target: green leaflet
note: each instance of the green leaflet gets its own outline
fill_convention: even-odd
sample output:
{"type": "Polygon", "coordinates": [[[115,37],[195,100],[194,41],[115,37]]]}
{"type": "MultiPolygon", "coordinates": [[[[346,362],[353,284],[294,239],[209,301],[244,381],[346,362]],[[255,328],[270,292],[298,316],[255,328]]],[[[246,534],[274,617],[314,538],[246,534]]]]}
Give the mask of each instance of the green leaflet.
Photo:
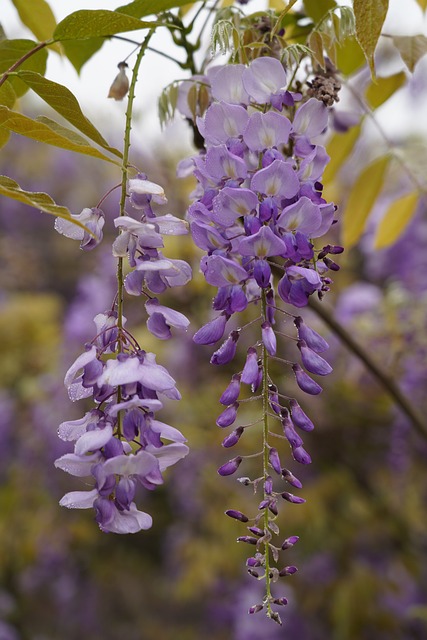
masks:
{"type": "Polygon", "coordinates": [[[345,207],[342,228],[343,240],[344,246],[349,248],[355,245],[360,238],[364,230],[367,219],[376,199],[382,188],[384,181],[384,176],[390,160],[390,156],[381,156],[364,168],[353,185],[345,207]]]}
{"type": "Polygon", "coordinates": [[[188,0],[135,0],[135,1],[117,8],[115,11],[138,18],[140,18],[155,14],[185,5],[189,4],[188,0]]]}
{"type": "Polygon", "coordinates": [[[119,165],[119,163],[109,158],[88,143],[88,141],[73,131],[47,118],[41,117],[38,119],[34,120],[18,112],[13,111],[1,105],[0,110],[0,126],[8,130],[44,143],[107,161],[119,165]]]}
{"type": "Polygon", "coordinates": [[[304,0],[303,2],[305,10],[308,16],[312,18],[314,23],[316,24],[322,20],[329,11],[337,6],[336,0],[304,0]]]}
{"type": "MultiPolygon", "coordinates": [[[[19,39],[9,40],[0,40],[0,75],[6,71],[16,62],[26,54],[38,45],[35,41],[24,39],[19,39]]],[[[43,75],[46,70],[47,53],[46,49],[41,49],[22,63],[19,68],[21,70],[30,70],[39,73],[43,75]]],[[[15,92],[17,97],[21,97],[28,89],[26,84],[16,77],[10,77],[9,80],[15,92]]]]}
{"type": "Polygon", "coordinates": [[[48,3],[44,0],[31,0],[31,3],[26,0],[12,0],[18,12],[20,18],[23,23],[35,36],[40,41],[50,40],[56,27],[56,21],[53,13],[48,3]]]}
{"type": "Polygon", "coordinates": [[[353,0],[353,5],[356,22],[356,32],[357,38],[361,47],[364,52],[370,68],[372,77],[375,77],[374,60],[374,54],[377,44],[388,9],[388,0],[353,0]]]}
{"type": "Polygon", "coordinates": [[[118,12],[105,10],[79,10],[69,15],[57,25],[53,35],[55,41],[82,39],[113,35],[119,33],[156,27],[163,23],[151,22],[144,22],[132,17],[118,12]]]}
{"type": "MultiPolygon", "coordinates": [[[[64,206],[57,205],[48,194],[40,192],[31,192],[23,190],[14,180],[6,176],[0,176],[0,195],[2,195],[19,201],[36,208],[42,211],[50,214],[68,219],[71,217],[71,212],[64,206]]],[[[76,222],[79,226],[83,227],[84,226],[76,222]]]]}
{"type": "Polygon", "coordinates": [[[106,150],[119,157],[123,155],[116,149],[109,146],[107,142],[96,128],[84,115],[77,100],[68,88],[52,81],[48,80],[43,75],[28,71],[18,72],[19,77],[49,105],[82,133],[106,150]]]}

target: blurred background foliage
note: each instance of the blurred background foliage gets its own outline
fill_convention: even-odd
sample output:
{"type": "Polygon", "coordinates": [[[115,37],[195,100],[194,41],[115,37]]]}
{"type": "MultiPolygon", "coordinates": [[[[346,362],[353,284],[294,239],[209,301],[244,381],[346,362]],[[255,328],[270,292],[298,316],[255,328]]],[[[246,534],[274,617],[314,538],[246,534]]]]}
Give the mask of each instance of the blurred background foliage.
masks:
{"type": "MultiPolygon", "coordinates": [[[[2,199],[0,213],[0,338],[0,640],[155,640],[249,640],[297,638],[301,640],[424,640],[427,636],[427,475],[425,471],[427,444],[368,371],[309,309],[305,316],[331,343],[328,359],[335,368],[319,398],[300,401],[317,426],[306,438],[313,464],[299,472],[307,504],[281,508],[280,524],[283,534],[301,536],[298,545],[289,551],[289,563],[299,565],[300,572],[280,589],[290,600],[281,629],[259,616],[247,616],[247,608],[259,599],[257,583],[242,570],[247,551],[232,540],[243,532],[240,524],[223,516],[226,508],[253,511],[251,492],[232,478],[220,478],[215,471],[229,455],[220,445],[224,435],[214,422],[221,409],[217,399],[243,361],[214,371],[208,360],[213,349],[192,344],[192,332],[210,318],[212,293],[198,272],[199,253],[188,239],[169,239],[167,253],[192,262],[195,279],[181,291],[173,289],[173,306],[192,317],[191,331],[159,346],[146,329],[141,300],[126,300],[126,314],[142,347],[155,350],[177,380],[184,400],[167,406],[162,416],[186,434],[192,453],[168,473],[166,484],[154,493],[146,491],[141,502],[154,517],[153,529],[131,536],[116,536],[100,533],[89,512],[64,511],[57,504],[64,491],[82,488],[53,467],[53,460],[67,450],[55,434],[60,421],[81,417],[82,407],[72,406],[61,383],[66,369],[93,334],[93,316],[111,307],[114,296],[115,264],[108,252],[119,199],[115,191],[102,205],[107,217],[105,242],[92,253],[80,253],[77,244],[53,232],[53,219],[15,201],[2,199]]],[[[385,249],[372,250],[378,219],[399,191],[400,173],[388,173],[371,219],[351,250],[340,258],[341,268],[325,304],[335,309],[335,316],[399,385],[422,416],[426,414],[427,203],[423,198],[399,240],[385,249]]],[[[31,142],[12,134],[0,168],[3,173],[17,167],[27,189],[44,191],[74,212],[93,206],[119,180],[117,168],[31,142]]],[[[167,190],[169,212],[183,217],[193,183],[175,178],[176,159],[160,141],[155,154],[142,155],[135,145],[132,161],[167,190]]],[[[350,183],[377,149],[369,129],[361,133],[356,151],[350,143],[344,167],[328,186],[338,202],[347,195],[350,183]]],[[[258,419],[255,403],[248,403],[239,415],[242,423],[258,419]]],[[[401,147],[411,146],[411,136],[398,132],[401,147]]],[[[254,448],[250,432],[242,447],[254,448]]],[[[339,243],[340,228],[327,240],[339,243]]],[[[417,138],[417,148],[425,150],[426,140],[417,138]]],[[[407,91],[422,91],[414,81],[407,91]]],[[[283,381],[296,394],[292,379],[283,381]]]]}

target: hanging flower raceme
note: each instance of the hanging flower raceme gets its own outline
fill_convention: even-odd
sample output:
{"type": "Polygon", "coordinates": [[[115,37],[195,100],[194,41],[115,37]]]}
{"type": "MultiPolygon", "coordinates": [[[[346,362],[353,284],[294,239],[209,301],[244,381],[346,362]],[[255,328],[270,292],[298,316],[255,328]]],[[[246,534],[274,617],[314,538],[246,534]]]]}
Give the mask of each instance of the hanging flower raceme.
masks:
{"type": "MultiPolygon", "coordinates": [[[[163,483],[163,471],[188,454],[183,434],[173,427],[158,420],[156,414],[163,406],[164,398],[180,400],[175,381],[166,369],[157,363],[155,355],[143,350],[126,327],[121,305],[95,317],[96,335],[67,372],[64,382],[71,400],[76,401],[91,397],[95,406],[80,419],[61,423],[58,434],[61,439],[75,443],[73,452],[64,455],[54,462],[57,467],[79,478],[91,478],[91,489],[66,493],[59,504],[71,508],[93,508],[101,531],[117,533],[134,533],[152,526],[152,516],[137,508],[135,500],[138,485],[150,490],[163,483]]],[[[187,224],[171,215],[156,216],[150,203],[164,204],[166,200],[162,187],[147,180],[145,174],[140,174],[129,182],[130,201],[133,207],[143,213],[140,221],[124,214],[113,222],[121,231],[113,245],[113,254],[120,260],[127,257],[132,270],[125,279],[124,288],[133,295],[145,294],[146,299],[147,327],[159,339],[171,338],[171,327],[187,329],[189,321],[183,314],[161,304],[155,295],[170,287],[185,284],[191,277],[190,267],[183,261],[165,258],[161,252],[163,245],[162,235],[179,235],[187,232],[187,224]]],[[[58,220],[55,227],[66,236],[81,239],[80,229],[75,233],[71,223],[58,220]]],[[[85,209],[78,220],[87,226],[96,218],[98,210],[85,209]]]]}
{"type": "MultiPolygon", "coordinates": [[[[263,452],[262,475],[252,480],[246,476],[238,479],[246,485],[263,486],[263,497],[253,518],[234,509],[228,510],[227,515],[248,525],[249,535],[239,536],[238,541],[255,546],[255,554],[247,560],[248,573],[267,582],[264,602],[251,608],[250,614],[265,608],[268,615],[280,623],[280,618],[273,605],[286,605],[286,598],[272,596],[271,583],[296,572],[294,566],[278,567],[281,552],[297,543],[297,536],[291,536],[283,542],[273,544],[272,539],[280,534],[276,521],[281,501],[299,505],[304,499],[286,490],[286,484],[299,490],[301,483],[282,463],[282,453],[270,443],[273,422],[279,426],[277,435],[288,441],[293,459],[303,465],[312,462],[299,432],[309,432],[314,426],[293,395],[294,390],[278,389],[271,377],[270,370],[279,348],[275,327],[280,325],[279,312],[295,321],[295,360],[281,360],[294,375],[297,386],[305,393],[316,395],[322,388],[310,374],[324,376],[332,370],[320,354],[328,347],[326,341],[305,323],[292,309],[306,306],[311,295],[316,293],[320,299],[330,286],[328,253],[339,253],[342,248],[327,246],[318,252],[313,241],[327,233],[334,221],[335,206],[322,198],[321,176],[329,159],[323,147],[314,141],[328,126],[328,108],[314,97],[304,101],[303,96],[286,90],[286,70],[276,58],[262,57],[247,65],[229,65],[209,73],[212,101],[203,118],[197,118],[198,128],[205,141],[205,150],[191,160],[198,183],[188,215],[194,241],[205,253],[201,261],[201,269],[208,283],[218,288],[213,304],[216,315],[195,333],[194,342],[211,346],[224,339],[210,360],[215,365],[230,363],[235,356],[239,338],[245,327],[234,329],[226,337],[226,327],[233,315],[252,305],[260,305],[259,335],[248,351],[243,371],[235,374],[219,400],[225,407],[216,422],[222,429],[233,425],[233,430],[223,441],[223,447],[232,448],[240,441],[249,425],[236,427],[242,384],[254,393],[260,388],[263,452]]],[[[221,466],[217,473],[223,476],[233,475],[245,465],[245,456],[237,455],[221,466]]]]}

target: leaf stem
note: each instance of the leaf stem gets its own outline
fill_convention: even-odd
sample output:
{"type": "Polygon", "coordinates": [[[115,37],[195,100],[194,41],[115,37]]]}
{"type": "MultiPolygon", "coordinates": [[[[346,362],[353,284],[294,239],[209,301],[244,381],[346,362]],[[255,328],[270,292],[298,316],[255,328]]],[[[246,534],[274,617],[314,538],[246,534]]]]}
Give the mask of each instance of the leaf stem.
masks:
{"type": "Polygon", "coordinates": [[[21,65],[29,58],[40,50],[49,45],[55,42],[52,38],[51,40],[44,41],[40,43],[35,47],[29,51],[16,61],[10,68],[6,70],[0,78],[0,87],[6,81],[10,73],[11,73],[21,65]]]}

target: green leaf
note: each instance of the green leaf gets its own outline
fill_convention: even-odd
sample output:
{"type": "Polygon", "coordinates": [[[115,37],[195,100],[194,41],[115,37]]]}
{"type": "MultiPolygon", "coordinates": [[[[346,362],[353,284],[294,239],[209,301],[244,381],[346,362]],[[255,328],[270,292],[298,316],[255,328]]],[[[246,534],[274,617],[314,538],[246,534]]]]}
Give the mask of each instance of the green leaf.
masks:
{"type": "Polygon", "coordinates": [[[105,38],[92,38],[85,40],[65,40],[62,44],[65,54],[78,73],[80,73],[81,69],[88,60],[102,47],[105,42],[105,38]]]}
{"type": "Polygon", "coordinates": [[[24,71],[18,73],[19,77],[49,105],[82,133],[99,145],[108,151],[121,158],[122,154],[116,149],[109,146],[107,142],[93,124],[85,117],[75,96],[64,86],[47,79],[43,76],[34,72],[24,71]]]}
{"type": "Polygon", "coordinates": [[[324,172],[322,179],[322,183],[326,184],[330,183],[341,168],[353,149],[359,137],[361,129],[361,125],[358,125],[351,128],[344,133],[335,133],[327,144],[326,150],[331,159],[324,172]]]}
{"type": "Polygon", "coordinates": [[[1,105],[0,110],[0,125],[4,128],[37,141],[41,142],[107,161],[117,165],[120,164],[112,160],[90,145],[86,140],[76,133],[49,119],[44,117],[34,120],[18,112],[13,111],[1,105]]]}
{"type": "Polygon", "coordinates": [[[56,21],[53,13],[48,3],[44,0],[31,0],[31,3],[26,0],[12,0],[22,22],[36,37],[40,41],[48,40],[52,38],[53,33],[56,27],[56,21]]]}
{"type": "Polygon", "coordinates": [[[3,105],[9,108],[13,108],[16,101],[16,94],[9,80],[6,80],[0,87],[0,105],[3,105]]]}
{"type": "Polygon", "coordinates": [[[342,229],[344,247],[349,248],[355,245],[360,238],[364,230],[366,221],[377,197],[382,188],[385,174],[387,168],[390,160],[390,156],[382,156],[366,167],[360,174],[354,184],[351,191],[345,207],[342,229]]]}
{"type": "Polygon", "coordinates": [[[370,68],[372,77],[375,77],[374,58],[374,54],[377,44],[388,9],[388,0],[353,0],[353,5],[356,21],[356,34],[360,45],[365,55],[370,68]]]}
{"type": "Polygon", "coordinates": [[[401,236],[414,214],[420,197],[419,192],[415,191],[394,201],[388,209],[378,226],[374,241],[374,249],[381,249],[390,246],[401,236]]]}
{"type": "Polygon", "coordinates": [[[305,10],[308,16],[310,16],[315,24],[319,23],[331,9],[335,8],[338,4],[333,0],[304,0],[303,2],[305,10]]]}
{"type": "Polygon", "coordinates": [[[23,190],[14,180],[6,176],[0,176],[0,195],[2,195],[19,201],[36,208],[44,212],[57,216],[68,219],[71,217],[71,212],[64,206],[57,205],[54,201],[48,194],[40,192],[31,192],[23,190]]]}
{"type": "Polygon", "coordinates": [[[423,35],[418,35],[414,36],[394,36],[392,39],[394,44],[397,48],[403,60],[411,72],[413,72],[416,64],[422,56],[423,57],[427,52],[427,38],[423,35]]]}
{"type": "Polygon", "coordinates": [[[112,35],[119,33],[155,27],[162,23],[152,22],[144,22],[132,17],[118,12],[105,10],[80,10],[71,14],[59,23],[54,32],[53,36],[56,41],[75,40],[79,40],[112,35]]]}
{"type": "Polygon", "coordinates": [[[391,76],[385,77],[377,77],[376,82],[369,85],[366,91],[365,95],[369,105],[373,109],[375,109],[381,105],[397,91],[406,81],[406,76],[404,72],[400,72],[391,76]]]}
{"type": "MultiPolygon", "coordinates": [[[[14,40],[0,40],[0,75],[6,71],[15,63],[38,45],[35,41],[24,39],[18,39],[14,40]]],[[[21,70],[31,70],[39,73],[43,75],[46,71],[47,53],[46,49],[41,49],[22,63],[19,68],[21,70]]],[[[17,97],[21,97],[29,88],[24,83],[16,77],[9,78],[17,97]]]]}
{"type": "Polygon", "coordinates": [[[138,18],[156,14],[181,6],[188,5],[188,0],[135,0],[134,2],[118,7],[115,11],[138,18]]]}
{"type": "Polygon", "coordinates": [[[342,73],[346,75],[350,75],[365,64],[365,56],[355,37],[349,37],[337,46],[337,66],[342,73]]]}
{"type": "Polygon", "coordinates": [[[0,129],[0,148],[6,145],[10,137],[10,133],[8,130],[1,128],[0,129]]]}

